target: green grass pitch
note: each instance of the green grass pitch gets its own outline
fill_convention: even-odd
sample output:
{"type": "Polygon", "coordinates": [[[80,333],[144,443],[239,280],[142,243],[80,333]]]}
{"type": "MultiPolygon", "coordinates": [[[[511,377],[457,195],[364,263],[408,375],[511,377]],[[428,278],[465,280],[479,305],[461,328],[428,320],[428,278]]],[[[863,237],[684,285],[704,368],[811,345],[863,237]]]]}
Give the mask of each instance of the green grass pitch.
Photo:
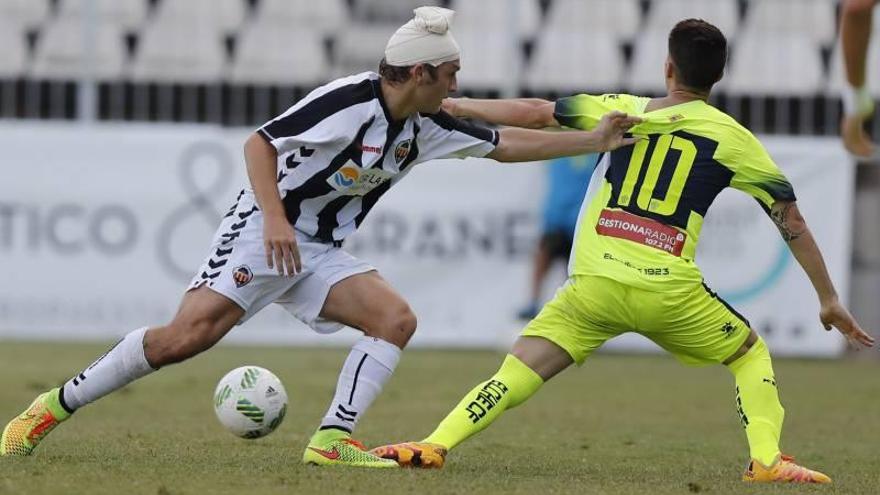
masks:
{"type": "MultiPolygon", "coordinates": [[[[775,368],[787,414],[782,447],[807,465],[824,471],[835,479],[831,487],[749,486],[738,481],[748,455],[744,435],[735,412],[732,377],[721,367],[693,369],[680,366],[669,356],[599,355],[555,378],[528,403],[508,413],[482,434],[454,450],[440,471],[327,469],[300,465],[299,459],[306,442],[326,408],[346,351],[337,349],[219,347],[185,363],[164,370],[82,410],[48,437],[32,458],[0,459],[0,494],[283,494],[336,493],[538,494],[563,493],[658,494],[800,493],[880,494],[880,366],[877,362],[777,360],[775,368]],[[212,411],[212,394],[217,380],[229,369],[246,364],[261,365],[275,372],[284,382],[290,397],[290,412],[278,432],[255,442],[236,438],[221,428],[212,411]]],[[[489,352],[407,350],[391,382],[360,424],[357,437],[369,445],[423,438],[471,386],[493,374],[503,355],[489,352]]],[[[107,347],[90,344],[0,342],[0,420],[5,421],[21,411],[36,394],[73,375],[107,347]]]]}

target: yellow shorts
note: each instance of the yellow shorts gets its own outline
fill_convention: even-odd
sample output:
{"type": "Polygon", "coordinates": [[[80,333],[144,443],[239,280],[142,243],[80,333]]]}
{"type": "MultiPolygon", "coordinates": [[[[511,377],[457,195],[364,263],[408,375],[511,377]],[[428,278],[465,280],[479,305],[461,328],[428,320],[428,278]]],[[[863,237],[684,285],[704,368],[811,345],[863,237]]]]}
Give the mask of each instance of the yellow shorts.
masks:
{"type": "Polygon", "coordinates": [[[621,284],[609,278],[589,276],[574,276],[558,291],[556,295],[528,325],[521,335],[545,338],[565,349],[578,365],[607,340],[627,332],[636,332],[650,339],[672,354],[685,365],[701,365],[721,363],[736,352],[750,334],[750,323],[704,284],[684,292],[653,292],[621,284]]]}

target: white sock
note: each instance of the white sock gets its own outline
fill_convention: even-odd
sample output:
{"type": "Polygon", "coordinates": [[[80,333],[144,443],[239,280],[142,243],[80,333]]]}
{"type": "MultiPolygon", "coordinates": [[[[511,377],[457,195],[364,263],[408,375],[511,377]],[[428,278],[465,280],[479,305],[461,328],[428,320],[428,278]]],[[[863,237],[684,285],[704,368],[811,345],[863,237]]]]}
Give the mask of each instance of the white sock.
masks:
{"type": "Polygon", "coordinates": [[[873,99],[866,85],[864,86],[857,88],[847,85],[842,92],[842,98],[845,115],[867,117],[873,113],[874,105],[873,99]]]}
{"type": "Polygon", "coordinates": [[[353,432],[357,422],[378,395],[398,364],[401,350],[393,344],[377,338],[364,336],[355,343],[341,370],[334,398],[322,421],[320,429],[335,428],[353,432]]]}
{"type": "Polygon", "coordinates": [[[154,371],[145,358],[143,341],[147,326],[129,333],[78,375],[65,383],[61,390],[60,398],[63,407],[71,412],[104,396],[154,371]]]}

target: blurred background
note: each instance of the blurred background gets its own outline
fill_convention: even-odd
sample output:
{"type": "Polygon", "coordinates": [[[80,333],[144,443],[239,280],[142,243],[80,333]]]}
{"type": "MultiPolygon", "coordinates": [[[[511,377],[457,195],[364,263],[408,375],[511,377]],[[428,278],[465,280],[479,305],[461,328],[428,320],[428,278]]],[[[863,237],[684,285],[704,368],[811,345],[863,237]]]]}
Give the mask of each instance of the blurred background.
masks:
{"type": "MultiPolygon", "coordinates": [[[[0,291],[0,338],[109,339],[144,323],[159,323],[170,317],[186,283],[203,258],[218,220],[245,182],[241,147],[249,131],[281,112],[313,88],[336,77],[376,69],[388,37],[423,3],[456,9],[455,36],[462,48],[461,95],[485,97],[536,96],[554,98],[578,92],[662,95],[667,33],[680,18],[700,17],[716,24],[729,38],[732,57],[711,101],[757,134],[793,181],[841,292],[866,328],[880,330],[880,179],[876,163],[855,163],[839,146],[840,92],[845,82],[837,36],[839,5],[836,0],[251,0],[0,0],[0,249],[7,273],[0,291]]],[[[519,327],[514,314],[528,299],[531,257],[538,235],[546,179],[540,164],[500,169],[479,160],[424,167],[390,193],[346,248],[376,265],[412,303],[422,323],[416,345],[506,347],[519,327]]],[[[779,352],[797,355],[838,355],[845,352],[842,342],[817,324],[815,295],[759,208],[745,199],[724,196],[708,218],[699,258],[710,284],[745,313],[779,352]]],[[[316,338],[280,312],[268,311],[231,338],[251,342],[338,343],[351,337],[316,338]]],[[[869,84],[874,97],[880,96],[880,35],[874,35],[868,63],[869,84]]],[[[544,300],[563,277],[561,267],[545,284],[544,300]]],[[[621,349],[650,349],[650,343],[624,340],[621,349]]],[[[880,118],[869,121],[872,134],[880,137],[880,118]]]]}

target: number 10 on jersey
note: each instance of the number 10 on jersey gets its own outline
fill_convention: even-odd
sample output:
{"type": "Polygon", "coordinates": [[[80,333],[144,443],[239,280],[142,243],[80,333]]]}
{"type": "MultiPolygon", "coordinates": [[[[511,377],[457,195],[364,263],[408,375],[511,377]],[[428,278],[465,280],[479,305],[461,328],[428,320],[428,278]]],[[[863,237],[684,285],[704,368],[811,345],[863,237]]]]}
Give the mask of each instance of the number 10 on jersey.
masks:
{"type": "Polygon", "coordinates": [[[697,154],[697,149],[693,141],[674,135],[659,135],[649,159],[646,157],[647,149],[655,137],[638,141],[634,147],[618,199],[619,206],[625,208],[631,204],[638,180],[646,161],[649,161],[647,170],[636,197],[636,205],[642,210],[665,216],[673,215],[676,211],[684,188],[697,154]],[[666,163],[670,149],[680,152],[664,198],[653,197],[662,169],[666,163]]]}

